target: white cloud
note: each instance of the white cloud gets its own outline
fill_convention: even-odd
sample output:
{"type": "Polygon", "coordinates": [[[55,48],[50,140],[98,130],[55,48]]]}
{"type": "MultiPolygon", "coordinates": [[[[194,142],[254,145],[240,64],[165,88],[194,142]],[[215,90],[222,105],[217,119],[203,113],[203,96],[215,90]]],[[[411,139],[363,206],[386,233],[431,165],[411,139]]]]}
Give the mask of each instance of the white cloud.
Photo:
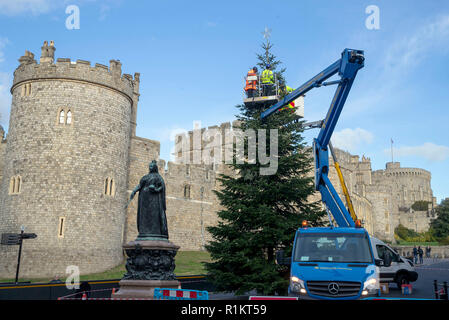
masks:
{"type": "Polygon", "coordinates": [[[205,26],[211,28],[216,27],[217,25],[217,23],[212,21],[207,21],[206,23],[205,21],[205,26]]]}
{"type": "MultiPolygon", "coordinates": [[[[441,145],[437,145],[431,142],[427,142],[422,145],[418,146],[405,146],[397,148],[393,148],[393,153],[395,157],[405,157],[412,156],[419,157],[423,158],[432,162],[438,162],[443,161],[449,158],[449,147],[441,145]]],[[[390,149],[386,149],[383,151],[388,155],[391,151],[390,149]]]]}
{"type": "Polygon", "coordinates": [[[110,6],[103,4],[100,7],[99,21],[104,21],[107,17],[110,12],[111,8],[110,6]]]}
{"type": "Polygon", "coordinates": [[[385,65],[387,73],[393,71],[403,73],[409,69],[415,67],[430,54],[435,54],[436,50],[441,49],[449,49],[447,45],[449,38],[449,15],[444,15],[437,18],[432,22],[420,27],[412,34],[401,39],[397,39],[391,47],[386,51],[385,65]]]}
{"type": "Polygon", "coordinates": [[[26,13],[30,13],[34,15],[37,15],[49,12],[53,6],[52,1],[48,0],[0,0],[0,13],[12,16],[21,14],[26,13]]]}
{"type": "Polygon", "coordinates": [[[374,135],[370,132],[366,130],[359,128],[353,129],[347,128],[337,132],[334,132],[333,136],[331,140],[333,145],[334,146],[345,151],[348,151],[352,153],[355,153],[360,145],[364,145],[372,143],[374,139],[374,135]]]}
{"type": "MultiPolygon", "coordinates": [[[[377,110],[384,113],[383,105],[388,106],[389,104],[385,102],[401,95],[400,90],[405,90],[404,83],[404,78],[409,73],[415,70],[421,63],[427,59],[432,59],[432,55],[441,56],[445,54],[449,51],[449,15],[447,14],[435,18],[426,24],[422,25],[408,33],[404,33],[399,37],[391,39],[391,45],[387,46],[381,53],[383,57],[380,61],[378,65],[371,68],[371,78],[367,79],[363,93],[358,95],[354,98],[350,98],[346,106],[347,114],[353,115],[365,112],[367,110],[377,110]]],[[[368,43],[367,46],[375,53],[377,49],[368,43]]],[[[368,49],[367,56],[371,52],[368,49]]]]}

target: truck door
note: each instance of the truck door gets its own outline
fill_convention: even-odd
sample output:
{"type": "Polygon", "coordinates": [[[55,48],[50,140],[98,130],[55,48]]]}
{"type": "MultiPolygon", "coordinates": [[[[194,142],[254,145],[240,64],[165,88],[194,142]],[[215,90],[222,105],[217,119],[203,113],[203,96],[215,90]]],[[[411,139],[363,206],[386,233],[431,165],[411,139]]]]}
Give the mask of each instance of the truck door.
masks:
{"type": "Polygon", "coordinates": [[[380,259],[384,259],[386,255],[390,255],[392,261],[390,266],[388,267],[382,266],[384,267],[380,267],[380,282],[394,282],[394,280],[397,270],[398,272],[399,266],[398,255],[391,250],[391,249],[384,245],[376,244],[376,250],[378,255],[380,259]]]}

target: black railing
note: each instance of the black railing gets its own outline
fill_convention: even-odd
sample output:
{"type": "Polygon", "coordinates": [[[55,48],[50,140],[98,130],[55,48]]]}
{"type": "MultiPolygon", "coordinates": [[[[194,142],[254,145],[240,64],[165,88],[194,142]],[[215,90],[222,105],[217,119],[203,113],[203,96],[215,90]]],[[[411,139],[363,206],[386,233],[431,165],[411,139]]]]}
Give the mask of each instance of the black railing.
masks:
{"type": "Polygon", "coordinates": [[[434,280],[434,285],[435,299],[444,300],[448,300],[448,286],[447,281],[445,281],[442,283],[438,283],[438,281],[436,280],[434,280]]]}

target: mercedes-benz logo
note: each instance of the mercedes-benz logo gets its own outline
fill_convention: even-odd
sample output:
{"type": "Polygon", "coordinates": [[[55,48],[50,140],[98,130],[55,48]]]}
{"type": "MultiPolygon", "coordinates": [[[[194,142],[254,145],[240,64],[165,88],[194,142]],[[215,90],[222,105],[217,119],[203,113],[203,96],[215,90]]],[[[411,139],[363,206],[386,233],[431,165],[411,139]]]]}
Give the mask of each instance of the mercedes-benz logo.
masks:
{"type": "Polygon", "coordinates": [[[339,286],[337,283],[333,282],[330,282],[328,286],[328,290],[330,294],[334,295],[338,294],[339,290],[339,286]]]}

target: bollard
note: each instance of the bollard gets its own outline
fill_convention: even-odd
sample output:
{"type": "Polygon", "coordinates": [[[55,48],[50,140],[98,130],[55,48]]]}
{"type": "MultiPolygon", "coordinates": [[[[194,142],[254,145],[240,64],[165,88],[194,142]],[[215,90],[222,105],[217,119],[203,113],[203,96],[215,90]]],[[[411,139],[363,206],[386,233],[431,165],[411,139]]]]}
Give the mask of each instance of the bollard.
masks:
{"type": "Polygon", "coordinates": [[[443,284],[444,293],[445,297],[445,300],[448,300],[448,290],[447,281],[444,281],[443,284]]]}
{"type": "Polygon", "coordinates": [[[86,300],[87,298],[87,296],[85,292],[82,296],[82,300],[86,300]]]}
{"type": "Polygon", "coordinates": [[[439,297],[438,288],[437,280],[434,280],[434,285],[435,299],[437,299],[438,301],[439,297]]]}

